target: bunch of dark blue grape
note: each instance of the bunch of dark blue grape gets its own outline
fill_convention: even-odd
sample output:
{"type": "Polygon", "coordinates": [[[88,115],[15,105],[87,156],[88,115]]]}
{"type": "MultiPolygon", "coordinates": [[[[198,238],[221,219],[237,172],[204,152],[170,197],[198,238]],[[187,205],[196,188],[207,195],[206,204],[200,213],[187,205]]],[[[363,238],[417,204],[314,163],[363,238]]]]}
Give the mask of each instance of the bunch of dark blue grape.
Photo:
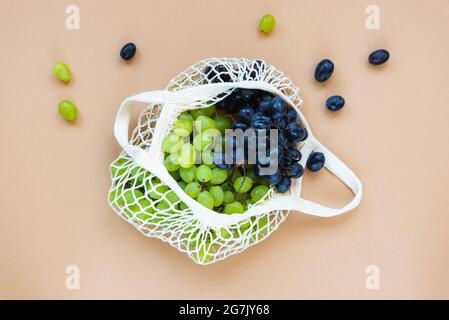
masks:
{"type": "Polygon", "coordinates": [[[232,145],[233,152],[231,161],[227,158],[227,154],[217,155],[222,159],[216,159],[217,165],[224,169],[232,167],[251,167],[257,177],[266,179],[267,183],[275,186],[279,192],[287,192],[291,186],[291,179],[301,177],[305,169],[298,163],[302,156],[298,148],[298,143],[307,139],[308,135],[307,129],[298,123],[297,112],[289,106],[278,96],[274,96],[270,93],[261,90],[236,88],[229,96],[217,103],[217,108],[233,114],[232,130],[240,129],[244,131],[251,128],[256,131],[257,143],[249,143],[247,135],[242,146],[234,138],[224,143],[232,145]],[[263,167],[273,166],[272,160],[277,154],[277,169],[274,174],[262,175],[263,167]],[[272,145],[270,137],[270,129],[277,129],[278,141],[272,145]],[[259,157],[259,148],[266,151],[266,159],[271,159],[264,162],[259,157]],[[256,155],[255,164],[249,162],[251,154],[256,155]],[[224,158],[226,162],[232,162],[232,164],[222,164],[224,158]]]}

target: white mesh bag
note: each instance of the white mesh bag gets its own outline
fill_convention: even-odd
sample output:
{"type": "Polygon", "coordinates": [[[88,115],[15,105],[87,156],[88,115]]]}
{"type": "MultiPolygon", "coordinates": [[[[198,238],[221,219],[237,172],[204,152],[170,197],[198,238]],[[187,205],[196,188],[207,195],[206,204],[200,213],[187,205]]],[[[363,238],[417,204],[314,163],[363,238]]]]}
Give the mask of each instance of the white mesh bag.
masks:
{"type": "Polygon", "coordinates": [[[260,60],[253,60],[241,58],[212,58],[198,62],[181,73],[172,80],[165,90],[145,92],[129,97],[122,102],[115,120],[114,134],[123,151],[111,165],[112,184],[109,193],[109,204],[118,214],[146,236],[158,238],[185,253],[198,264],[210,264],[240,252],[266,238],[285,220],[290,210],[321,217],[330,217],[342,214],[356,207],[360,202],[362,195],[362,184],[353,172],[315,138],[299,108],[302,102],[292,81],[274,67],[260,60]],[[242,214],[222,214],[206,208],[186,194],[166,169],[163,163],[164,155],[161,145],[163,139],[171,130],[171,126],[181,112],[192,109],[203,108],[224,98],[238,87],[264,90],[279,96],[298,112],[298,117],[309,133],[308,138],[298,146],[303,156],[300,162],[304,167],[309,154],[313,151],[323,152],[326,158],[325,167],[348,186],[354,194],[353,199],[342,208],[330,208],[301,197],[301,178],[294,179],[289,193],[279,194],[272,188],[263,199],[251,206],[242,214]],[[146,105],[129,140],[128,133],[132,107],[141,106],[146,105]],[[225,66],[225,71],[219,72],[213,68],[218,65],[225,66]]]}

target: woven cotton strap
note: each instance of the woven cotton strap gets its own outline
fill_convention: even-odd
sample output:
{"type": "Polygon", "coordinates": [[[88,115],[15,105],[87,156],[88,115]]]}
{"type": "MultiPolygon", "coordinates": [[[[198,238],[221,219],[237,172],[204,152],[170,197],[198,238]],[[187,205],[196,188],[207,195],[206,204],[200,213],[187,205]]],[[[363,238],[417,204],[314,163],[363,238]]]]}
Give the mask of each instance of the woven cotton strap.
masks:
{"type": "Polygon", "coordinates": [[[354,198],[345,206],[341,208],[330,208],[309,200],[301,198],[300,191],[301,179],[297,179],[292,189],[299,192],[295,194],[276,194],[265,202],[259,205],[251,207],[243,214],[224,215],[206,208],[190,197],[182,190],[163,165],[163,155],[161,149],[161,143],[179,113],[194,106],[197,101],[208,101],[212,98],[235,87],[258,89],[264,90],[280,96],[286,101],[291,103],[285,95],[270,84],[262,81],[241,81],[243,82],[209,84],[192,87],[175,92],[163,90],[159,91],[144,92],[128,98],[123,101],[117,114],[114,129],[114,133],[118,142],[128,155],[140,166],[154,174],[178,195],[183,202],[192,209],[199,219],[205,223],[217,226],[227,226],[235,223],[243,219],[273,210],[293,210],[321,217],[330,217],[342,214],[356,207],[360,202],[362,195],[362,186],[360,181],[351,170],[313,136],[309,127],[302,114],[298,111],[299,118],[309,131],[309,136],[301,150],[303,154],[302,165],[306,160],[311,151],[316,151],[324,152],[326,159],[325,167],[347,185],[354,192],[354,198]],[[159,104],[163,106],[160,116],[157,123],[149,150],[145,150],[129,143],[128,132],[131,113],[131,107],[135,105],[134,102],[141,102],[154,105],[159,104]]]}

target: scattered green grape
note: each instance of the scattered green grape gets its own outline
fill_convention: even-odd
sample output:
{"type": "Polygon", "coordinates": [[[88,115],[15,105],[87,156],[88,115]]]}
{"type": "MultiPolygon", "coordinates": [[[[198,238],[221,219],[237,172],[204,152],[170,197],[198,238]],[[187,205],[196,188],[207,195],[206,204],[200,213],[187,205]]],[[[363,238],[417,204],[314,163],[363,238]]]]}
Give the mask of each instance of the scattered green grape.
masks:
{"type": "Polygon", "coordinates": [[[219,168],[216,168],[212,169],[212,175],[210,179],[210,183],[214,185],[222,184],[226,180],[228,176],[228,172],[225,170],[219,168]]]}
{"type": "Polygon", "coordinates": [[[176,158],[174,154],[170,154],[165,158],[164,163],[165,166],[169,172],[175,171],[179,169],[179,165],[176,162],[178,161],[173,159],[176,158]]]}
{"type": "Polygon", "coordinates": [[[224,193],[220,186],[213,186],[209,189],[209,193],[213,196],[214,202],[214,207],[218,207],[219,206],[223,203],[224,199],[224,193]]]}
{"type": "Polygon", "coordinates": [[[181,168],[180,167],[179,172],[181,179],[187,183],[189,183],[193,181],[195,177],[195,173],[196,167],[195,165],[190,166],[192,167],[186,168],[181,168]]]}
{"type": "Polygon", "coordinates": [[[200,116],[204,115],[205,116],[211,117],[215,112],[216,106],[213,104],[209,106],[210,107],[195,109],[190,111],[190,112],[194,119],[196,119],[200,116]]]}
{"type": "Polygon", "coordinates": [[[212,171],[210,167],[204,164],[199,166],[198,166],[195,171],[195,175],[198,181],[203,182],[208,182],[212,177],[213,176],[212,171]]]}
{"type": "Polygon", "coordinates": [[[196,156],[195,150],[191,143],[184,143],[178,153],[178,164],[181,166],[179,167],[188,168],[194,165],[196,156]]]}
{"type": "Polygon", "coordinates": [[[230,203],[234,201],[235,199],[234,193],[232,191],[226,190],[228,191],[224,191],[224,203],[230,203]]]}
{"type": "Polygon", "coordinates": [[[239,177],[237,178],[236,178],[233,185],[235,190],[236,191],[240,193],[245,193],[249,191],[252,187],[252,180],[248,177],[239,177]]]}
{"type": "Polygon", "coordinates": [[[208,129],[212,128],[216,128],[216,126],[214,120],[207,116],[201,115],[199,116],[198,116],[194,122],[195,130],[196,128],[197,132],[202,132],[208,129]]]}
{"type": "Polygon", "coordinates": [[[71,101],[67,100],[64,100],[60,102],[58,106],[58,110],[60,114],[63,118],[64,119],[68,121],[72,121],[76,120],[77,116],[77,108],[75,104],[71,101]]]}
{"type": "Polygon", "coordinates": [[[164,200],[162,201],[161,201],[156,205],[156,209],[159,211],[165,211],[171,208],[170,204],[164,200]]]}
{"type": "Polygon", "coordinates": [[[242,213],[244,212],[244,208],[242,204],[240,202],[236,201],[226,204],[225,208],[224,209],[224,213],[229,214],[238,213],[242,213]]]}
{"type": "Polygon", "coordinates": [[[186,137],[184,136],[189,136],[192,132],[193,128],[193,124],[191,121],[185,120],[177,120],[173,125],[174,133],[179,136],[186,137]]]}
{"type": "Polygon", "coordinates": [[[264,32],[265,33],[271,32],[274,28],[276,23],[275,19],[272,15],[268,14],[266,14],[260,19],[259,26],[260,31],[264,32]]]}
{"type": "Polygon", "coordinates": [[[257,186],[251,190],[251,198],[253,203],[257,203],[258,201],[262,199],[269,190],[268,186],[262,185],[258,185],[260,186],[257,186]]]}
{"type": "Polygon", "coordinates": [[[177,152],[181,147],[183,144],[183,137],[177,135],[173,133],[165,137],[162,142],[162,145],[164,152],[171,153],[177,152]]]}
{"type": "Polygon", "coordinates": [[[60,62],[58,63],[53,64],[53,71],[56,77],[60,80],[66,82],[70,81],[71,77],[71,72],[69,68],[65,63],[60,62]]]}
{"type": "Polygon", "coordinates": [[[184,189],[185,193],[192,198],[196,199],[201,191],[201,187],[200,187],[199,183],[195,182],[190,182],[192,183],[187,184],[184,189]]]}
{"type": "Polygon", "coordinates": [[[214,199],[212,195],[207,191],[203,191],[198,195],[197,200],[198,202],[204,206],[209,209],[213,209],[214,205],[214,199]]]}

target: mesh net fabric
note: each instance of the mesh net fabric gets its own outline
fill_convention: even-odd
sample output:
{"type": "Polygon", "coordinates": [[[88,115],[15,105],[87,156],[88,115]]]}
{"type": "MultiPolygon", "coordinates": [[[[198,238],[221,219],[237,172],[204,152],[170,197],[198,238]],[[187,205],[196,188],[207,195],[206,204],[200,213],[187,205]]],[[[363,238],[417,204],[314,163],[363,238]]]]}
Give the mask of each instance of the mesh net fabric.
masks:
{"type": "MultiPolygon", "coordinates": [[[[191,209],[181,201],[175,192],[171,190],[152,173],[140,167],[124,152],[110,165],[112,182],[109,194],[109,203],[118,214],[146,236],[158,238],[168,243],[180,251],[184,252],[198,264],[210,264],[242,251],[266,238],[286,219],[289,211],[283,210],[270,211],[262,214],[247,218],[227,227],[218,227],[199,220],[191,209]]],[[[302,102],[298,94],[298,90],[284,74],[273,67],[260,60],[224,58],[215,58],[201,61],[190,67],[170,81],[167,90],[174,91],[210,83],[249,81],[263,81],[271,84],[284,94],[292,106],[298,108],[302,102]]],[[[130,142],[146,150],[150,147],[162,106],[157,104],[149,104],[140,114],[130,142]]],[[[225,98],[233,91],[230,90],[207,101],[197,101],[194,105],[186,106],[188,109],[204,107],[225,98]]],[[[271,188],[266,196],[254,205],[263,206],[265,201],[272,196],[275,191],[271,188]]]]}

